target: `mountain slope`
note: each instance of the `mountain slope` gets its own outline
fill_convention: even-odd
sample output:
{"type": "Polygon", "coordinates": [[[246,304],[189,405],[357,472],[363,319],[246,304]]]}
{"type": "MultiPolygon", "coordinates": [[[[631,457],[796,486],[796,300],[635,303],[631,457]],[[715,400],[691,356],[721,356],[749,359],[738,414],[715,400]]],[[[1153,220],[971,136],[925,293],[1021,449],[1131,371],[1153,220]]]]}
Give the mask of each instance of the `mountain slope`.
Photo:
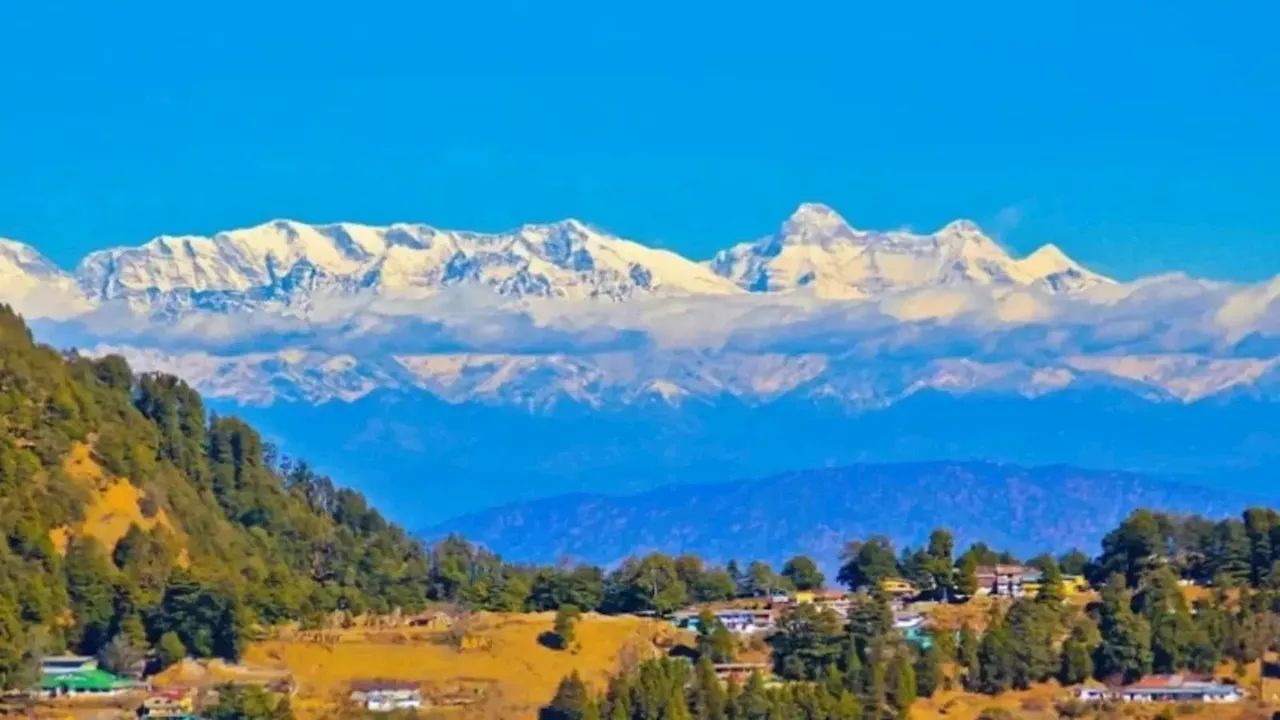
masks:
{"type": "Polygon", "coordinates": [[[428,564],[421,546],[369,508],[361,494],[335,486],[303,463],[282,461],[251,427],[234,417],[207,417],[201,397],[178,379],[156,374],[136,376],[118,355],[92,360],[36,345],[20,317],[0,305],[0,538],[0,685],[6,689],[16,681],[29,651],[98,653],[109,641],[141,651],[164,642],[197,656],[237,657],[252,625],[312,617],[339,609],[420,608],[426,601],[428,564]],[[41,636],[49,646],[34,645],[41,636]]]}
{"type": "Polygon", "coordinates": [[[845,542],[878,534],[890,535],[899,545],[924,543],[932,529],[943,526],[955,532],[961,544],[976,540],[1026,556],[1040,552],[1092,547],[1129,512],[1139,507],[1216,516],[1237,513],[1256,498],[1247,494],[1178,484],[1137,475],[1056,467],[1027,468],[983,463],[927,463],[896,465],[870,465],[792,473],[752,481],[666,487],[633,496],[566,495],[501,507],[449,521],[423,533],[430,538],[457,531],[510,559],[548,562],[566,555],[604,564],[650,550],[672,553],[691,552],[713,561],[764,559],[779,564],[796,552],[806,552],[832,568],[845,542]]]}

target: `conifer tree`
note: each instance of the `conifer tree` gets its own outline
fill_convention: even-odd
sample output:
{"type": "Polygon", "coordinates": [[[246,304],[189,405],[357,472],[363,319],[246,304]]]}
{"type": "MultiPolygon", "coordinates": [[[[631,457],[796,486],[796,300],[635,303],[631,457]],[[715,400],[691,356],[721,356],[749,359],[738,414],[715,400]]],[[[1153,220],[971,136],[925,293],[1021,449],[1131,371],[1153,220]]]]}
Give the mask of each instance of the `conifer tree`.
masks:
{"type": "Polygon", "coordinates": [[[1064,685],[1076,685],[1084,682],[1092,676],[1094,670],[1092,656],[1095,645],[1096,630],[1088,626],[1086,621],[1082,621],[1074,626],[1062,645],[1060,656],[1059,681],[1064,685]]]}
{"type": "Polygon", "coordinates": [[[1116,573],[1103,590],[1100,627],[1101,642],[1096,651],[1094,663],[1098,677],[1117,679],[1124,682],[1132,682],[1151,672],[1152,664],[1150,626],[1144,617],[1135,613],[1131,609],[1124,576],[1116,573]]]}
{"type": "Polygon", "coordinates": [[[943,687],[944,660],[942,652],[937,643],[932,643],[920,653],[915,664],[915,674],[918,696],[927,698],[931,697],[943,687]]]}
{"type": "Polygon", "coordinates": [[[591,699],[588,689],[578,673],[575,671],[561,679],[551,702],[539,712],[539,720],[586,720],[591,699]]]}
{"type": "Polygon", "coordinates": [[[905,720],[910,717],[911,707],[917,696],[917,679],[911,660],[909,652],[904,648],[896,648],[886,671],[886,681],[888,692],[888,705],[894,709],[894,717],[898,720],[905,720]]]}
{"type": "Polygon", "coordinates": [[[980,685],[980,665],[979,640],[970,626],[966,623],[960,628],[957,650],[957,663],[963,671],[963,686],[970,691],[977,691],[980,685]]]}

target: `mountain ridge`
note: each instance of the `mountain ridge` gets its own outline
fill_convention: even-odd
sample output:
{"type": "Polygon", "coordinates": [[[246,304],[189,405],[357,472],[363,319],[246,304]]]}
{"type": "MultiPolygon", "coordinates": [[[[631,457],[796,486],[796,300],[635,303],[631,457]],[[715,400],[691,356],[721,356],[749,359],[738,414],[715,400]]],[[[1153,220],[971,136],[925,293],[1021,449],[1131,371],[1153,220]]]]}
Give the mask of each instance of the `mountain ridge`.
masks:
{"type": "Polygon", "coordinates": [[[552,562],[567,557],[608,565],[645,552],[693,553],[715,562],[765,560],[778,565],[795,553],[808,553],[828,568],[834,568],[845,542],[877,535],[889,536],[900,547],[923,544],[936,526],[952,529],[960,545],[979,540],[1023,556],[1094,546],[1115,523],[1137,507],[1214,517],[1234,515],[1262,495],[1217,490],[1126,472],[1086,470],[1064,465],[1034,467],[974,461],[873,464],[799,471],[747,480],[666,486],[632,495],[577,493],[509,504],[449,520],[419,533],[429,540],[457,532],[517,562],[552,562]]]}
{"type": "MultiPolygon", "coordinates": [[[[215,310],[274,301],[288,307],[306,304],[316,292],[347,294],[370,289],[388,293],[419,294],[455,284],[480,284],[505,297],[550,297],[623,301],[642,295],[720,295],[750,292],[784,292],[808,287],[822,297],[853,299],[913,287],[971,282],[980,285],[1035,286],[1046,292],[1078,292],[1113,281],[1086,270],[1057,250],[1053,272],[1037,272],[1027,263],[1046,249],[1017,260],[970,221],[954,221],[931,235],[856,230],[825,204],[804,203],[771,236],[730,246],[703,262],[596,229],[576,219],[525,225],[504,232],[482,233],[405,223],[377,226],[348,222],[313,224],[284,219],[207,235],[159,235],[140,245],[112,247],[88,253],[70,273],[44,261],[50,271],[38,277],[72,278],[86,302],[103,303],[123,298],[136,310],[177,314],[199,306],[215,310]],[[762,273],[775,275],[777,279],[761,284],[762,273]],[[788,257],[793,249],[805,257],[788,257]]],[[[38,256],[33,246],[11,241],[38,256]]]]}

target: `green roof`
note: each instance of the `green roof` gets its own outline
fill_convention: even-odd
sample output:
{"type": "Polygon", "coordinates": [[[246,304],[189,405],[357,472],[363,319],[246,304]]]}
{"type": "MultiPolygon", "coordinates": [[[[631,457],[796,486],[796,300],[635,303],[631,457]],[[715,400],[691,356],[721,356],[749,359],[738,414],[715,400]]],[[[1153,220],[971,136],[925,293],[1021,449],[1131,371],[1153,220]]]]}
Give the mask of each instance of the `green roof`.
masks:
{"type": "Polygon", "coordinates": [[[131,687],[133,683],[104,670],[96,669],[87,669],[68,673],[56,674],[45,674],[39,685],[40,690],[52,691],[57,690],[80,691],[107,691],[131,687]]]}

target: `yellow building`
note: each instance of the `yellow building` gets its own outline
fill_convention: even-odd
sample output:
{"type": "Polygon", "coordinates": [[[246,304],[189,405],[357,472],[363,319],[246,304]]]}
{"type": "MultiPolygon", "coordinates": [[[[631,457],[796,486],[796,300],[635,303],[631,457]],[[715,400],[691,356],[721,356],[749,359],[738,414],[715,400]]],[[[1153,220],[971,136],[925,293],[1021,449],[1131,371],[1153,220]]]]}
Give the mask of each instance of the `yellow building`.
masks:
{"type": "Polygon", "coordinates": [[[880,585],[880,589],[887,594],[897,596],[914,595],[918,592],[914,585],[905,579],[899,578],[888,578],[881,581],[880,585]]]}
{"type": "Polygon", "coordinates": [[[1068,596],[1086,592],[1090,589],[1088,582],[1083,576],[1077,575],[1064,575],[1062,583],[1064,593],[1068,596]]]}

